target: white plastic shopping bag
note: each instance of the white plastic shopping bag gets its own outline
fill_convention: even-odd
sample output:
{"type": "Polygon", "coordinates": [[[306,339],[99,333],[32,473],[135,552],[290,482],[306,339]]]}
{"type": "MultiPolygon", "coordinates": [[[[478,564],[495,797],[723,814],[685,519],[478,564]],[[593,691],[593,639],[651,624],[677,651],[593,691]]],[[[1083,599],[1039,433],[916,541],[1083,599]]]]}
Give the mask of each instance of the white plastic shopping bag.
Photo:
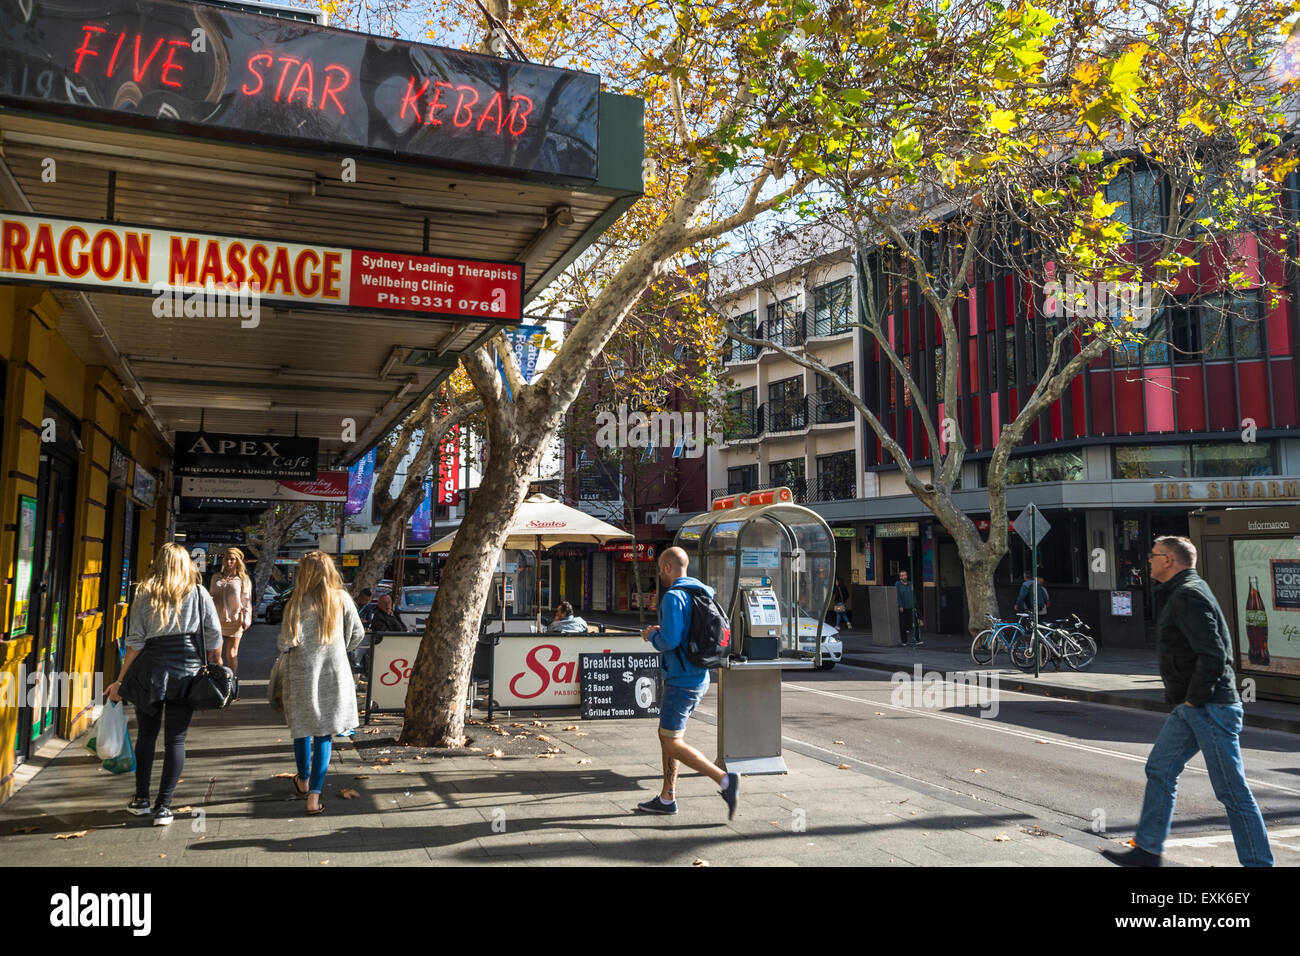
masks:
{"type": "Polygon", "coordinates": [[[108,701],[105,706],[96,728],[96,754],[102,760],[112,760],[121,754],[127,731],[127,718],[123,703],[108,701]]]}

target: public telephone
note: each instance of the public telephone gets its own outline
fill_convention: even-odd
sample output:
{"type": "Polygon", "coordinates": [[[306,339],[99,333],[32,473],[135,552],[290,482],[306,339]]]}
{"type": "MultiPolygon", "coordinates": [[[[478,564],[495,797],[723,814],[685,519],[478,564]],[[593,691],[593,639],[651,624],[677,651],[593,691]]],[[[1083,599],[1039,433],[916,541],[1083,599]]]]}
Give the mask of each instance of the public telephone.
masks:
{"type": "Polygon", "coordinates": [[[780,607],[773,587],[742,587],[742,622],[743,631],[740,646],[741,655],[750,660],[775,660],[779,658],[782,623],[780,607]]]}

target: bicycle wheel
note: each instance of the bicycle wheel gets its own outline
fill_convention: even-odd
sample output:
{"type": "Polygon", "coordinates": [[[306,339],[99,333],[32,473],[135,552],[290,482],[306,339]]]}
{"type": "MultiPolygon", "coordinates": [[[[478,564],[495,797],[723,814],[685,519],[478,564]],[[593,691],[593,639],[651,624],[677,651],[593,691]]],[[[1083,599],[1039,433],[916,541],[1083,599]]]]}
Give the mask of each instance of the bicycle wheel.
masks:
{"type": "MultiPolygon", "coordinates": [[[[1025,672],[1030,672],[1034,670],[1033,638],[1029,633],[1020,632],[1011,646],[1010,655],[1013,665],[1025,672]]],[[[1047,646],[1040,641],[1039,646],[1039,670],[1047,663],[1048,653],[1047,646]]]]}
{"type": "Polygon", "coordinates": [[[1096,644],[1091,637],[1078,633],[1072,633],[1064,638],[1063,656],[1066,664],[1073,670],[1080,670],[1089,666],[1094,662],[1097,652],[1096,644]]]}
{"type": "Polygon", "coordinates": [[[992,662],[994,650],[993,632],[991,628],[981,632],[973,639],[970,650],[970,656],[976,665],[986,665],[992,662]]]}

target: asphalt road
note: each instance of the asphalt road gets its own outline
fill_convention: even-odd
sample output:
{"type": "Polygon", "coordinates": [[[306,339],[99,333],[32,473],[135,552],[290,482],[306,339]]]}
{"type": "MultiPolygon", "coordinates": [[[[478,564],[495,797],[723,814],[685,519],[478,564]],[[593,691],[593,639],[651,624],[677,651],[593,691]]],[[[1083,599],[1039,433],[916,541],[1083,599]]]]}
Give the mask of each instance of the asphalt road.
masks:
{"type": "MultiPolygon", "coordinates": [[[[829,673],[785,674],[783,699],[785,746],[909,787],[936,788],[994,810],[1002,807],[1029,814],[1072,839],[1095,841],[1098,826],[1109,836],[1127,839],[1135,829],[1145,782],[1144,761],[1165,717],[1161,714],[1106,705],[1061,700],[991,689],[977,699],[974,689],[939,687],[940,699],[910,699],[884,672],[842,665],[829,673]]],[[[1280,732],[1247,728],[1242,735],[1247,778],[1264,815],[1278,865],[1300,865],[1300,737],[1280,732]]],[[[1236,863],[1225,815],[1198,754],[1182,777],[1168,855],[1178,862],[1229,865],[1236,863]]],[[[707,718],[716,714],[711,697],[699,710],[707,718]]]]}

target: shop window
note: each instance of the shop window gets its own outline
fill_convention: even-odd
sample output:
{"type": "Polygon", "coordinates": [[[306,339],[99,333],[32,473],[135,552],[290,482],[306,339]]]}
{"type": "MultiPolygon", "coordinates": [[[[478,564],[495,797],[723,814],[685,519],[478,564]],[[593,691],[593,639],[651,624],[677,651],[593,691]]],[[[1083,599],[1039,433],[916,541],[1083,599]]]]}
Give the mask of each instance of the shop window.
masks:
{"type": "Polygon", "coordinates": [[[1184,445],[1146,445],[1142,446],[1119,446],[1114,449],[1114,477],[1122,479],[1177,478],[1191,478],[1191,463],[1189,449],[1184,445]]]}
{"type": "Polygon", "coordinates": [[[1194,444],[1190,446],[1193,477],[1202,478],[1237,477],[1275,474],[1272,442],[1236,443],[1194,444]]]}
{"type": "Polygon", "coordinates": [[[798,501],[804,500],[805,486],[805,461],[802,457],[769,463],[769,474],[770,484],[774,487],[789,487],[798,501]]]}
{"type": "MultiPolygon", "coordinates": [[[[1007,471],[1007,485],[1020,484],[1083,480],[1084,470],[1082,452],[1076,450],[1014,457],[1009,460],[1007,471]]],[[[981,462],[981,477],[983,484],[987,486],[988,461],[981,462]]]]}
{"type": "MultiPolygon", "coordinates": [[[[1050,593],[1053,585],[1084,585],[1087,579],[1086,542],[1086,514],[1080,513],[1050,513],[1051,530],[1038,549],[1038,574],[1043,579],[1054,607],[1059,607],[1059,599],[1050,593]]],[[[1013,532],[1008,539],[1010,560],[1000,564],[1008,573],[1002,583],[1017,585],[1022,582],[1022,573],[1032,569],[1032,550],[1013,532]]],[[[1054,618],[1059,616],[1053,610],[1049,615],[1054,618]]]]}

